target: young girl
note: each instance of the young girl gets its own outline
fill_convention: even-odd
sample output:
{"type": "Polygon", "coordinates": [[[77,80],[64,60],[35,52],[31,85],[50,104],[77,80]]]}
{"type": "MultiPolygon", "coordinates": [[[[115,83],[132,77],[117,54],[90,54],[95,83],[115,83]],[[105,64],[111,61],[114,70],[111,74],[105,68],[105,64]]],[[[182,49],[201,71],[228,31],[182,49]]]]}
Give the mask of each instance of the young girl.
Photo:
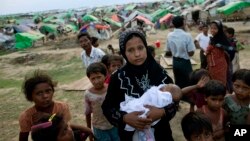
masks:
{"type": "Polygon", "coordinates": [[[227,81],[228,66],[229,60],[228,56],[225,52],[225,48],[222,47],[226,46],[230,46],[230,44],[226,36],[223,31],[223,26],[221,22],[219,21],[213,21],[210,26],[210,30],[213,37],[210,39],[210,43],[207,49],[206,53],[208,66],[208,70],[211,77],[211,78],[222,82],[225,87],[227,83],[227,81]]]}
{"type": "Polygon", "coordinates": [[[182,118],[181,125],[184,136],[187,141],[214,141],[212,136],[213,132],[212,125],[210,120],[205,114],[198,112],[191,112],[187,114],[182,118]]]}
{"type": "Polygon", "coordinates": [[[232,78],[233,84],[233,89],[234,93],[232,95],[228,95],[225,97],[224,108],[227,112],[230,124],[236,125],[243,124],[250,124],[250,70],[244,69],[240,69],[234,73],[232,78]]]}
{"type": "Polygon", "coordinates": [[[150,107],[146,118],[137,118],[144,112],[134,112],[128,113],[120,110],[120,103],[125,100],[125,95],[130,96],[136,98],[140,98],[149,88],[153,86],[157,86],[163,84],[173,83],[172,79],[168,76],[166,71],[158,64],[150,53],[147,46],[147,42],[144,34],[139,30],[134,28],[130,28],[125,31],[121,33],[119,40],[120,51],[122,55],[125,59],[126,63],[123,67],[112,74],[108,89],[107,94],[104,101],[102,106],[103,112],[107,119],[114,125],[118,127],[120,139],[123,141],[132,141],[134,131],[126,131],[124,127],[125,127],[126,123],[137,130],[142,130],[148,127],[153,122],[160,119],[160,120],[154,127],[154,132],[155,140],[158,141],[164,140],[173,141],[171,128],[169,122],[174,116],[176,112],[175,106],[173,103],[169,105],[162,108],[158,108],[153,106],[150,107]]]}
{"type": "MultiPolygon", "coordinates": [[[[91,122],[92,122],[94,137],[95,135],[95,141],[119,141],[119,138],[117,129],[110,124],[107,120],[103,114],[101,107],[102,104],[105,98],[107,90],[107,86],[104,82],[106,77],[106,68],[104,64],[100,63],[93,63],[88,66],[86,73],[89,79],[93,86],[90,89],[86,90],[84,97],[85,97],[85,112],[87,125],[90,129],[91,127],[91,122]],[[93,113],[92,120],[91,118],[91,114],[93,113]]],[[[90,140],[93,141],[93,136],[90,136],[90,140]]]]}
{"type": "Polygon", "coordinates": [[[49,115],[44,115],[38,119],[37,123],[32,126],[31,128],[31,132],[32,140],[35,141],[84,141],[86,140],[88,136],[92,134],[91,129],[81,126],[76,126],[72,128],[72,127],[67,124],[64,120],[62,116],[55,114],[51,114],[53,115],[47,114],[49,115]]]}
{"type": "Polygon", "coordinates": [[[196,110],[199,111],[203,113],[208,116],[208,117],[211,121],[213,129],[213,137],[215,141],[224,141],[224,132],[226,121],[226,114],[222,106],[226,92],[226,88],[224,87],[222,83],[216,80],[211,80],[205,85],[204,89],[205,95],[205,99],[207,103],[207,105],[204,105],[199,109],[196,110]]]}
{"type": "Polygon", "coordinates": [[[28,141],[29,132],[31,131],[31,127],[39,115],[44,114],[49,114],[56,113],[62,115],[66,123],[71,119],[70,110],[69,112],[69,107],[66,103],[54,101],[53,102],[54,88],[56,85],[56,83],[52,81],[51,77],[39,70],[38,70],[34,72],[34,73],[31,77],[27,77],[24,82],[22,87],[24,95],[29,102],[34,102],[34,106],[31,107],[21,113],[19,118],[20,132],[19,137],[19,141],[28,141]]]}
{"type": "MultiPolygon", "coordinates": [[[[124,63],[123,59],[124,58],[118,55],[107,55],[106,61],[106,64],[104,60],[106,59],[103,59],[102,60],[105,65],[106,65],[107,71],[107,75],[105,81],[106,84],[109,84],[110,80],[110,78],[111,74],[117,70],[118,69],[122,67],[124,63]]],[[[105,58],[106,56],[104,57],[105,58]]]]}
{"type": "Polygon", "coordinates": [[[182,89],[182,92],[184,96],[191,104],[190,105],[190,112],[194,112],[194,106],[198,107],[196,108],[201,108],[202,106],[206,104],[205,99],[205,95],[203,91],[202,90],[205,84],[210,80],[210,76],[207,70],[203,69],[195,69],[190,75],[190,82],[191,86],[186,87],[182,89]]]}

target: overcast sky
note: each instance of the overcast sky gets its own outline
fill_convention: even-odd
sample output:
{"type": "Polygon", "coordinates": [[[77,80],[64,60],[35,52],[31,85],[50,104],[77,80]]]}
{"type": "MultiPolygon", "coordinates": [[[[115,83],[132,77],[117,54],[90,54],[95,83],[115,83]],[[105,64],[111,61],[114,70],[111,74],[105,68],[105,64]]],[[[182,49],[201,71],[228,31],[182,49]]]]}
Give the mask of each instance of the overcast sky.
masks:
{"type": "Polygon", "coordinates": [[[157,1],[161,1],[159,0],[0,0],[0,14],[3,15],[10,14],[21,13],[32,12],[49,10],[56,9],[67,9],[74,8],[87,7],[91,7],[117,4],[121,4],[133,2],[142,2],[157,1]]]}

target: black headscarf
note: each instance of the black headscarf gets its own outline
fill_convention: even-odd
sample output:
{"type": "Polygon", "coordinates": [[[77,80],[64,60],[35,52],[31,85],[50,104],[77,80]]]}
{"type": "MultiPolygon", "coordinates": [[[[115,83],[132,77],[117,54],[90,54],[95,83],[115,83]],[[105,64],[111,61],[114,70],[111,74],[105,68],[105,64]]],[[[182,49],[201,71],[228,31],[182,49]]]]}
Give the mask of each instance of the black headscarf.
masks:
{"type": "Polygon", "coordinates": [[[231,45],[223,30],[223,26],[221,22],[217,20],[214,21],[210,24],[214,24],[216,25],[218,29],[218,33],[212,37],[210,41],[211,42],[211,46],[212,45],[220,44],[224,46],[229,46],[231,45]]]}
{"type": "Polygon", "coordinates": [[[122,55],[125,59],[127,61],[125,66],[121,69],[121,72],[123,72],[121,76],[122,77],[126,80],[127,80],[125,84],[124,82],[123,84],[125,88],[131,88],[130,84],[134,85],[133,86],[132,90],[130,94],[128,93],[129,96],[132,93],[136,93],[140,95],[142,95],[146,90],[152,86],[156,86],[160,84],[167,83],[173,83],[172,79],[168,76],[166,71],[157,63],[147,47],[147,42],[144,34],[141,30],[133,28],[130,28],[125,31],[120,35],[119,42],[120,51],[122,55]],[[147,53],[147,57],[145,61],[142,65],[137,66],[130,63],[127,58],[125,54],[126,47],[126,43],[133,37],[137,37],[141,39],[143,43],[146,48],[147,53]]]}

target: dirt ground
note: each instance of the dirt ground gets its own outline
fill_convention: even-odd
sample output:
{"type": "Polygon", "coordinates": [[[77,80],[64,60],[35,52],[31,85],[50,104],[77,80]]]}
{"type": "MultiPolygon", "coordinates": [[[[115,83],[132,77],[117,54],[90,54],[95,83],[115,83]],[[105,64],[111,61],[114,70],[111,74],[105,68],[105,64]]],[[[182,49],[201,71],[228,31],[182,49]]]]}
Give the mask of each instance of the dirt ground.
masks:
{"type": "MultiPolygon", "coordinates": [[[[20,51],[0,56],[0,75],[1,79],[12,79],[21,80],[24,74],[28,73],[34,69],[34,65],[37,68],[50,69],[54,69],[58,66],[56,61],[68,61],[70,58],[75,57],[80,58],[80,53],[82,50],[76,42],[76,39],[73,35],[73,37],[61,39],[56,42],[48,42],[44,45],[37,45],[37,47],[31,48],[24,51],[20,51]],[[50,60],[53,60],[53,63],[50,63],[50,60]]],[[[249,39],[250,23],[243,25],[241,21],[236,23],[226,23],[227,26],[233,26],[236,30],[236,36],[239,41],[243,41],[246,45],[246,48],[240,52],[240,62],[241,68],[245,68],[250,69],[250,41],[249,39]]],[[[184,141],[183,135],[181,131],[180,124],[181,118],[187,113],[189,109],[189,105],[184,102],[180,102],[181,107],[174,118],[171,121],[171,126],[173,133],[173,135],[176,141],[184,141]]],[[[153,45],[158,39],[161,43],[161,47],[156,49],[157,56],[164,53],[165,43],[166,37],[170,30],[160,30],[155,34],[148,34],[147,39],[149,45],[151,44],[153,45]]],[[[72,114],[73,119],[80,121],[86,120],[82,113],[80,115],[78,111],[82,112],[83,107],[82,106],[82,101],[78,100],[77,104],[81,106],[81,109],[77,110],[73,108],[78,108],[78,106],[74,105],[76,102],[69,97],[71,96],[64,96],[60,95],[59,97],[65,101],[69,101],[71,109],[73,109],[72,114]]],[[[100,48],[105,49],[108,44],[112,44],[118,50],[118,39],[114,37],[110,40],[106,41],[102,41],[100,44],[100,48]]],[[[14,90],[11,88],[0,88],[0,93],[10,93],[14,90]]],[[[18,114],[16,114],[15,121],[10,122],[15,125],[16,129],[12,130],[17,130],[18,124],[18,114]]],[[[0,129],[4,130],[8,122],[3,121],[0,125],[0,129]]],[[[199,51],[197,50],[193,58],[195,61],[199,62],[199,58],[198,55],[199,51]]],[[[193,28],[193,30],[189,32],[194,36],[198,35],[197,29],[193,28]]],[[[0,114],[6,113],[4,107],[1,106],[0,114]]],[[[12,140],[17,140],[18,136],[15,131],[15,136],[10,139],[12,140]]],[[[172,69],[167,69],[168,73],[173,77],[172,69]]],[[[193,66],[194,69],[199,67],[199,64],[193,66]]],[[[76,92],[76,95],[81,95],[82,92],[76,92]]],[[[0,137],[0,141],[4,141],[4,138],[0,137]]],[[[4,136],[4,132],[0,134],[0,136],[4,136]]],[[[1,103],[4,102],[6,103],[6,101],[1,101],[1,103]]],[[[12,97],[10,101],[14,99],[12,97]]]]}

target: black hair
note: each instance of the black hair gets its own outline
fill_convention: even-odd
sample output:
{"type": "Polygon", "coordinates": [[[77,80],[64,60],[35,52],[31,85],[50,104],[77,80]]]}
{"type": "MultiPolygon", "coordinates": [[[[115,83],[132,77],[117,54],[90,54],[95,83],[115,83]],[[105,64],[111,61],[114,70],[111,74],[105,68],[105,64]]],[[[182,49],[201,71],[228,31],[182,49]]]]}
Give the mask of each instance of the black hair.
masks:
{"type": "Polygon", "coordinates": [[[96,37],[92,37],[91,40],[91,44],[94,45],[97,41],[98,43],[98,38],[96,37]]]}
{"type": "Polygon", "coordinates": [[[232,81],[235,82],[237,80],[241,80],[242,81],[249,86],[250,86],[250,70],[248,69],[240,69],[238,70],[234,73],[232,77],[232,81]]]}
{"type": "Polygon", "coordinates": [[[172,21],[173,24],[175,28],[179,28],[183,26],[184,24],[184,18],[181,16],[175,16],[172,21]]]}
{"type": "Polygon", "coordinates": [[[148,47],[149,52],[153,55],[153,52],[155,55],[155,47],[150,45],[148,47]]]}
{"type": "Polygon", "coordinates": [[[89,78],[91,74],[94,73],[100,73],[104,75],[105,77],[107,73],[107,71],[106,67],[103,63],[99,62],[95,62],[97,63],[93,63],[88,66],[86,72],[86,73],[89,78]]]}
{"type": "Polygon", "coordinates": [[[112,61],[120,61],[123,66],[124,60],[123,62],[123,57],[118,55],[110,55],[108,59],[107,64],[106,66],[109,67],[112,61]]]}
{"type": "Polygon", "coordinates": [[[209,72],[205,69],[197,69],[193,71],[190,75],[190,84],[193,85],[197,84],[199,81],[203,76],[207,76],[211,78],[209,72]]]}
{"type": "Polygon", "coordinates": [[[234,28],[230,27],[229,26],[226,30],[227,33],[232,35],[233,37],[235,33],[235,32],[234,28]]]}
{"type": "Polygon", "coordinates": [[[106,54],[102,57],[101,62],[102,63],[107,67],[108,65],[108,61],[111,55],[112,54],[106,54]]]}
{"type": "Polygon", "coordinates": [[[32,93],[37,85],[41,83],[46,83],[50,85],[54,93],[54,87],[56,86],[56,82],[54,82],[50,76],[43,71],[39,70],[35,70],[33,74],[30,76],[26,76],[22,86],[22,90],[27,100],[31,102],[33,101],[32,97],[32,93]]]}
{"type": "Polygon", "coordinates": [[[80,32],[77,36],[77,38],[78,42],[80,38],[84,36],[86,36],[91,42],[92,40],[92,39],[90,35],[89,36],[88,32],[80,32]]]}
{"type": "Polygon", "coordinates": [[[215,25],[218,29],[218,30],[217,34],[213,36],[210,40],[210,44],[213,45],[220,44],[226,46],[231,46],[231,44],[226,36],[223,28],[225,27],[222,23],[221,21],[216,20],[210,23],[212,24],[209,25],[215,25]]]}
{"type": "MultiPolygon", "coordinates": [[[[63,122],[63,117],[59,115],[55,115],[52,120],[52,125],[46,128],[37,129],[31,132],[31,136],[33,141],[56,141],[60,131],[60,128],[62,128],[62,124],[64,121],[63,122]]],[[[44,117],[42,117],[37,121],[38,122],[33,125],[35,125],[43,123],[48,122],[48,121],[51,116],[52,115],[44,115],[44,117]]]]}
{"type": "Polygon", "coordinates": [[[226,94],[226,89],[224,85],[223,86],[222,82],[215,80],[211,80],[206,84],[205,85],[203,90],[204,90],[205,97],[213,96],[217,96],[221,95],[225,96],[226,94]]]}
{"type": "Polygon", "coordinates": [[[181,125],[184,136],[187,139],[185,140],[189,140],[191,139],[191,135],[199,135],[203,133],[213,133],[212,125],[210,119],[204,114],[200,112],[190,112],[183,117],[181,121],[181,125]]]}

